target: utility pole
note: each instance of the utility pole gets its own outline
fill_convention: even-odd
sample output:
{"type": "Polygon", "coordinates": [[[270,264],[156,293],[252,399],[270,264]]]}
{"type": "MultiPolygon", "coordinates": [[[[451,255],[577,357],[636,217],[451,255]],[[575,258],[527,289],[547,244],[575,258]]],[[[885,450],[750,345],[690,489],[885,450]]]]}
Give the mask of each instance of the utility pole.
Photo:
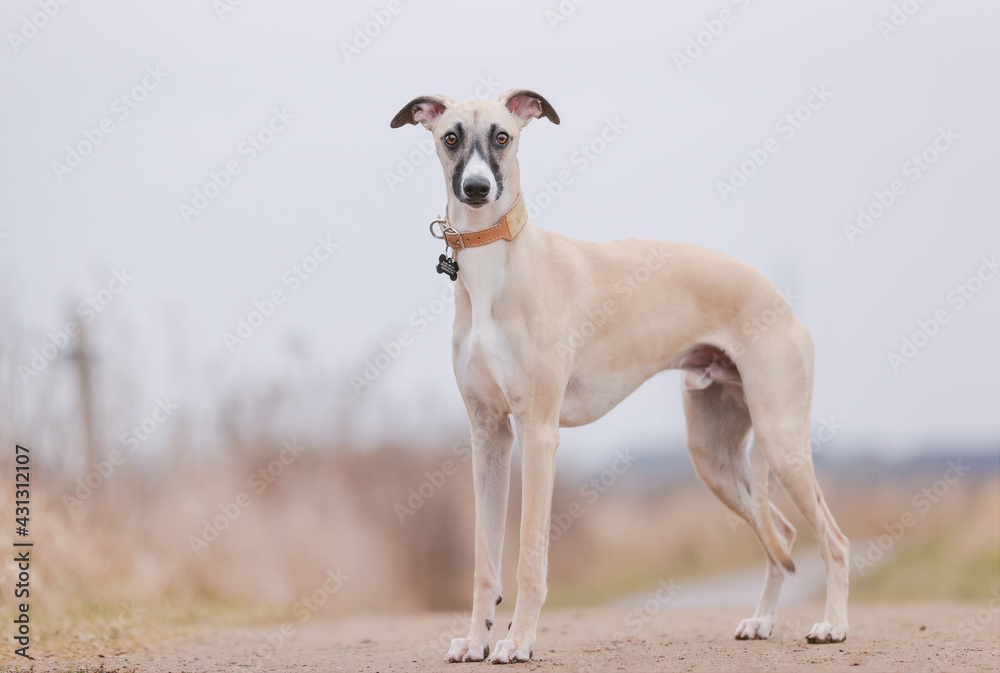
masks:
{"type": "Polygon", "coordinates": [[[84,436],[83,438],[85,457],[85,471],[98,460],[97,452],[96,427],[94,408],[94,393],[92,371],[93,358],[91,354],[86,325],[81,322],[79,326],[79,334],[77,340],[77,347],[71,356],[78,374],[80,404],[84,436]]]}

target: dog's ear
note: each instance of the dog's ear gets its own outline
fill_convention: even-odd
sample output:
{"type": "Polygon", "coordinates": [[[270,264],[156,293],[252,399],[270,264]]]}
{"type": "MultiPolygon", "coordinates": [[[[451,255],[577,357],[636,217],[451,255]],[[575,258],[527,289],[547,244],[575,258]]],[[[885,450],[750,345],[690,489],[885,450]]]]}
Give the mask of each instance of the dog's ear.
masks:
{"type": "Polygon", "coordinates": [[[419,124],[432,131],[438,117],[454,104],[454,100],[444,96],[433,95],[418,97],[405,105],[395,116],[391,122],[391,128],[397,128],[406,124],[419,124]]]}
{"type": "Polygon", "coordinates": [[[514,89],[502,95],[499,101],[506,106],[522,128],[528,124],[533,118],[545,117],[555,124],[560,124],[560,119],[557,113],[548,101],[536,92],[522,89],[514,89]]]}

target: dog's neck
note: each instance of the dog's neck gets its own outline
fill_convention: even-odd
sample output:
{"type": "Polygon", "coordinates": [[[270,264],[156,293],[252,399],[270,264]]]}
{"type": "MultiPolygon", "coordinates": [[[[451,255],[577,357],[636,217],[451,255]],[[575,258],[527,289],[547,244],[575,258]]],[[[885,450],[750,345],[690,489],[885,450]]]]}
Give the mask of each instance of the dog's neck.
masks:
{"type": "MultiPolygon", "coordinates": [[[[456,252],[460,269],[458,279],[470,296],[473,312],[473,324],[477,325],[490,314],[491,308],[502,296],[511,254],[515,247],[526,245],[524,231],[512,241],[500,240],[481,246],[462,249],[456,252]]],[[[504,181],[504,189],[499,199],[479,208],[472,208],[458,200],[449,189],[448,200],[448,224],[461,234],[478,231],[494,226],[514,204],[521,193],[518,170],[516,164],[504,181]]],[[[531,223],[525,223],[526,230],[531,223]]]]}
{"type": "Polygon", "coordinates": [[[496,225],[508,210],[513,206],[519,191],[511,190],[511,195],[506,188],[498,200],[477,208],[473,208],[463,203],[449,193],[448,204],[448,224],[456,231],[463,233],[477,232],[496,225]]]}

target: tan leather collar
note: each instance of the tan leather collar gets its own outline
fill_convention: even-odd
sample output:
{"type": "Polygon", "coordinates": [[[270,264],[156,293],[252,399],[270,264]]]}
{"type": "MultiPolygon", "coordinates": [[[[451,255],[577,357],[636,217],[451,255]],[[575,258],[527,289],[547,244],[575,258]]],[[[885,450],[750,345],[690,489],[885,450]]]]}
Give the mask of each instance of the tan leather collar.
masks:
{"type": "Polygon", "coordinates": [[[512,241],[522,230],[527,220],[526,206],[520,193],[514,204],[494,226],[479,231],[460,234],[449,228],[444,230],[444,236],[448,247],[456,249],[482,246],[501,239],[512,241]]]}

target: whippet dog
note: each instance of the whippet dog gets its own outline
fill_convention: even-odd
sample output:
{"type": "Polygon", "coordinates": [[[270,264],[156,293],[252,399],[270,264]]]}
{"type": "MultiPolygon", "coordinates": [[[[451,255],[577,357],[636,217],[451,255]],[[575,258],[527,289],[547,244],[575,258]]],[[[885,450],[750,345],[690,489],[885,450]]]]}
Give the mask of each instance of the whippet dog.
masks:
{"type": "Polygon", "coordinates": [[[635,240],[592,243],[545,231],[528,221],[521,189],[517,154],[520,132],[533,119],[543,117],[558,125],[560,116],[539,93],[514,89],[495,101],[456,102],[445,96],[422,96],[407,103],[390,123],[393,128],[418,123],[433,133],[447,188],[447,217],[432,224],[432,232],[445,239],[448,253],[439,258],[438,270],[456,279],[453,367],[470,419],[475,500],[475,570],[471,627],[467,638],[454,638],[445,661],[525,662],[532,657],[540,611],[547,593],[547,558],[556,451],[560,427],[580,426],[599,419],[654,374],[667,369],[682,370],[683,403],[687,424],[687,445],[698,475],[724,504],[748,523],[763,546],[768,561],[764,589],[755,613],[737,626],[737,639],[768,638],[776,621],[778,595],[787,572],[795,569],[788,553],[797,532],[769,499],[771,470],[814,532],[827,570],[826,614],[806,636],[810,643],[841,642],[847,637],[848,543],[828,509],[815,478],[810,449],[810,415],[814,358],[811,336],[773,284],[748,265],[717,252],[685,244],[635,240]],[[515,431],[523,456],[523,488],[516,607],[506,635],[490,651],[495,607],[501,600],[501,561],[508,497],[511,454],[515,431]],[[756,320],[768,330],[748,329],[756,320]]]}

